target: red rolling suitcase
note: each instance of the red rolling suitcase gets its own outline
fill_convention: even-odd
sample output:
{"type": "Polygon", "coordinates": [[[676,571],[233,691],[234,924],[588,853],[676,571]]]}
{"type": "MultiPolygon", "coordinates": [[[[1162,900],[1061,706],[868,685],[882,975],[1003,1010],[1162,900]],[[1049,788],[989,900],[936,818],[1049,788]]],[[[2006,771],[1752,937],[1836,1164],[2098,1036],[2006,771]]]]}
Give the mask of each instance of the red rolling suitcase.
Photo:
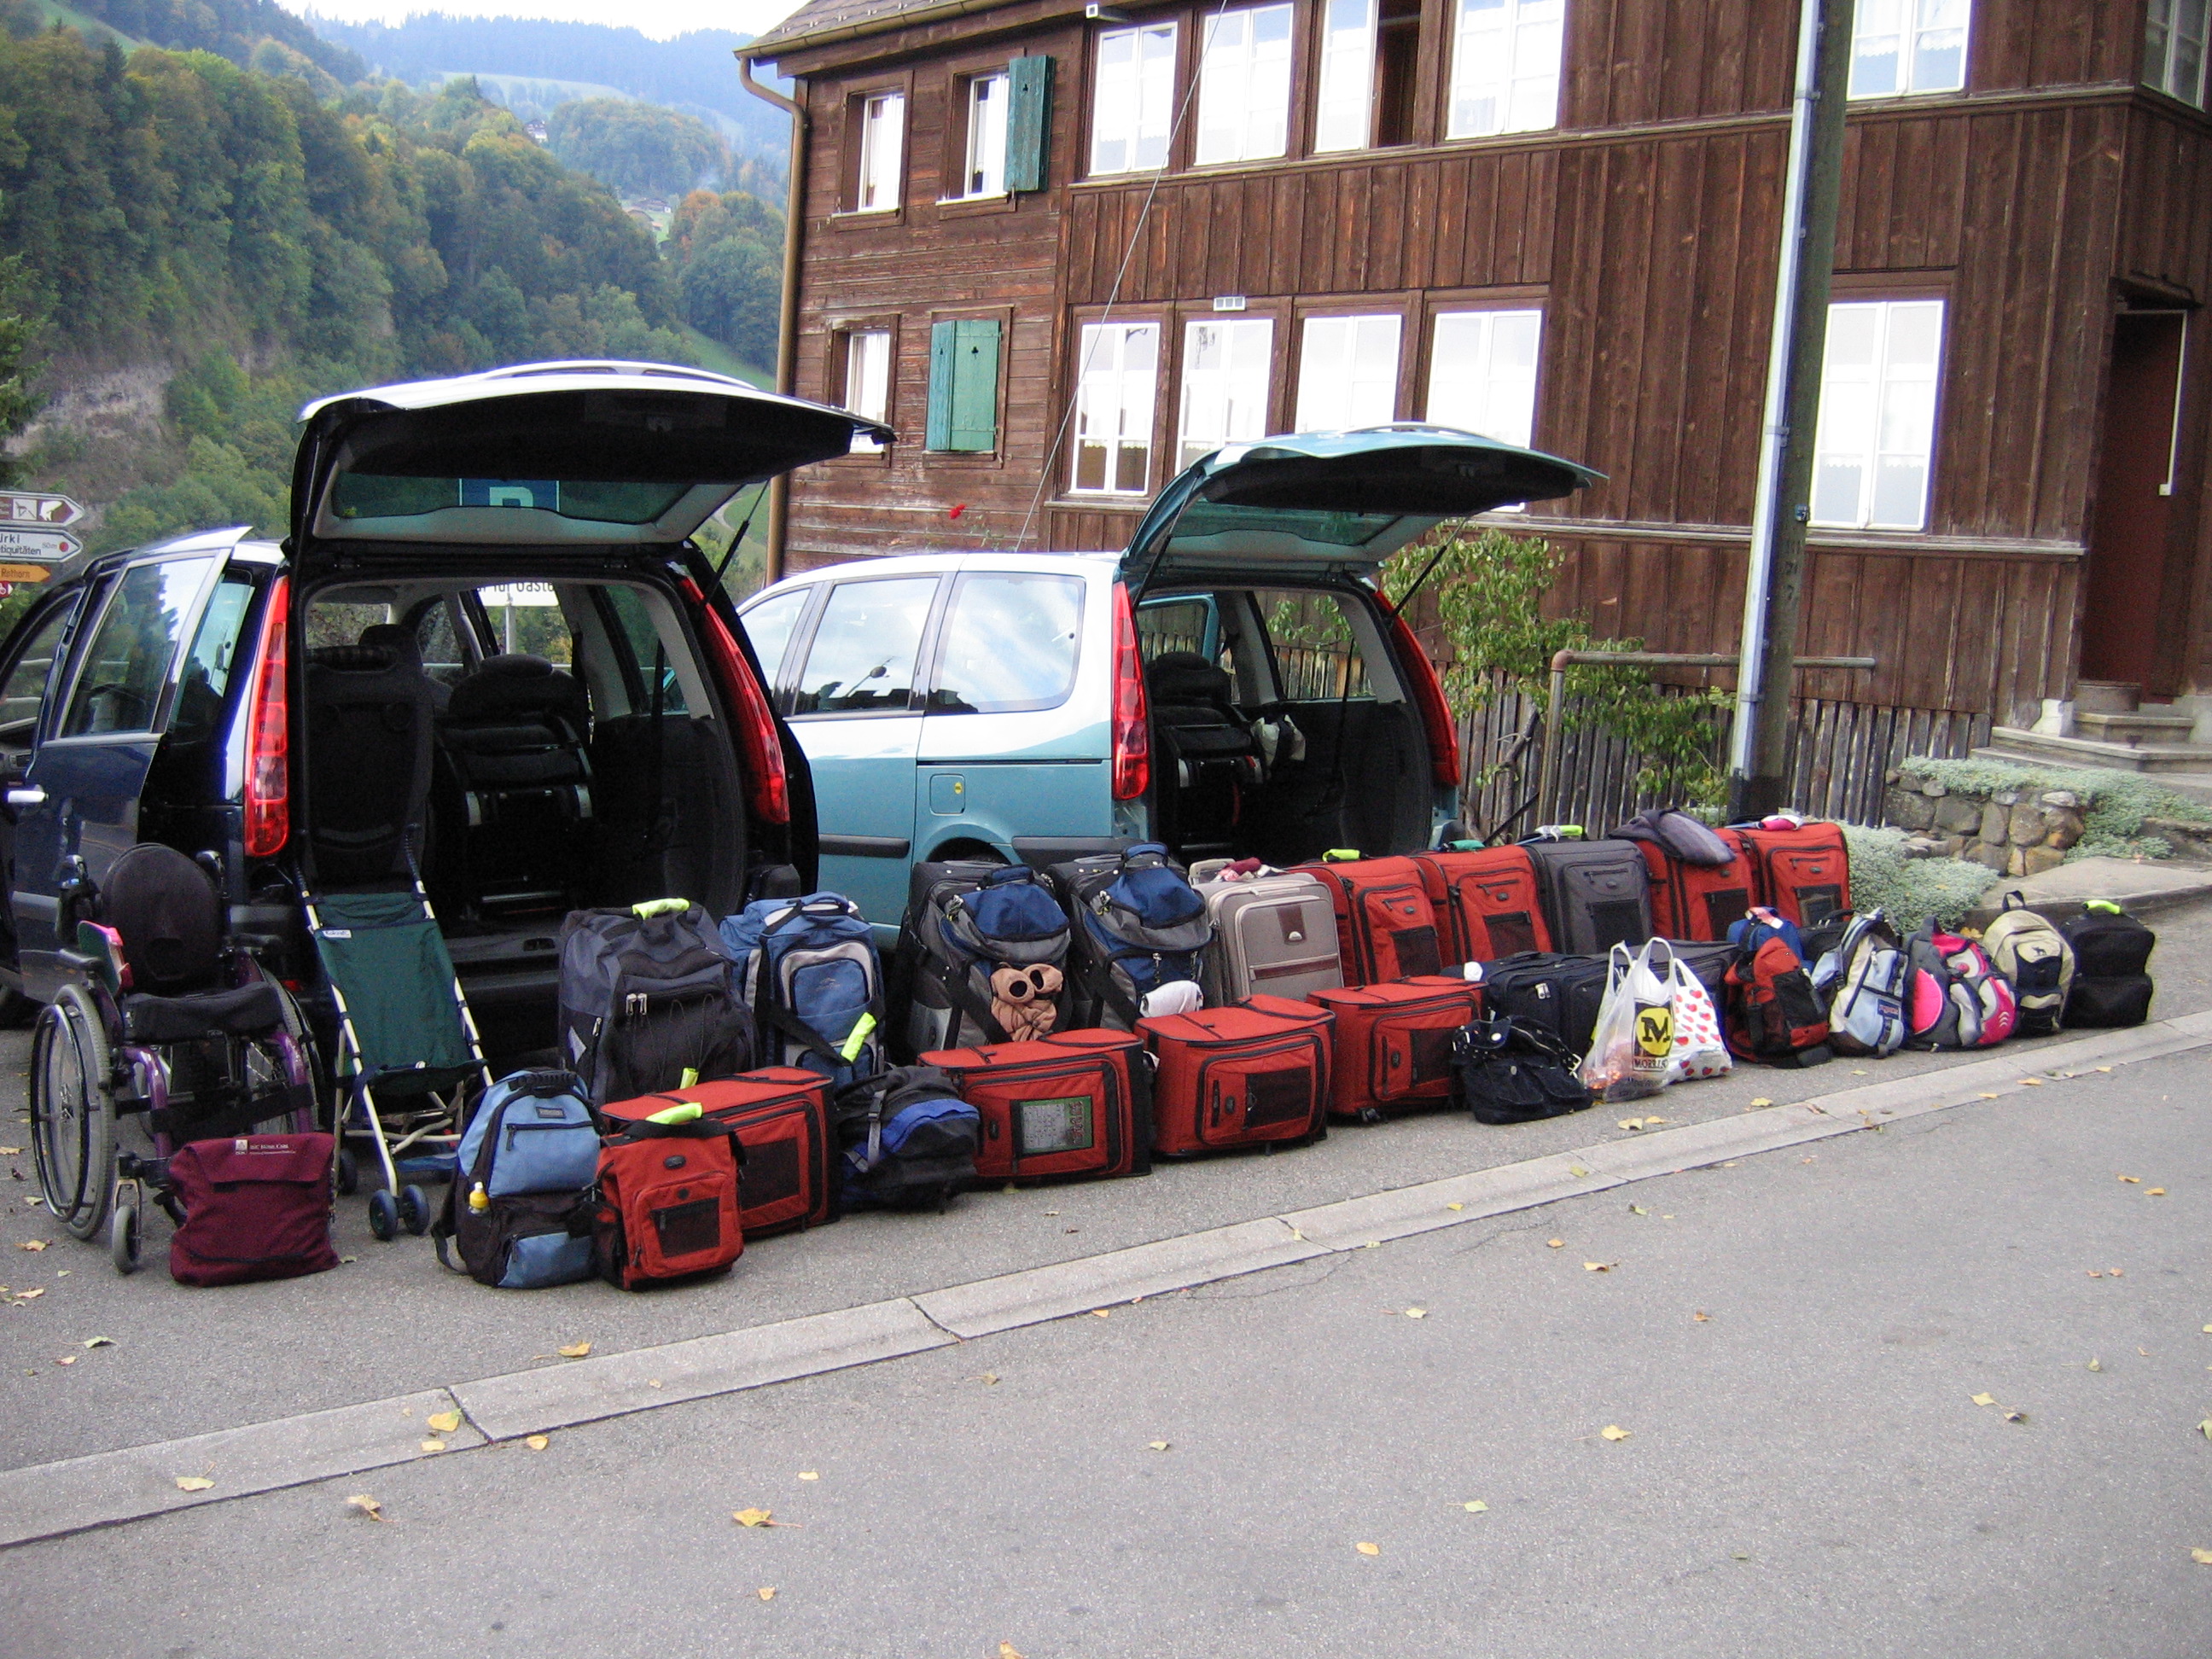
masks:
{"type": "Polygon", "coordinates": [[[1454,1090],[1453,1037],[1475,1017],[1480,989],[1468,981],[1444,976],[1426,976],[1390,983],[1314,992],[1310,1000],[1335,1015],[1329,1113],[1337,1118],[1379,1122],[1387,1112],[1419,1105],[1449,1103],[1454,1090]]]}
{"type": "Polygon", "coordinates": [[[1426,852],[1413,855],[1437,920],[1443,962],[1453,963],[1492,960],[1526,951],[1549,951],[1553,946],[1544,921],[1534,863],[1524,847],[1510,845],[1464,852],[1426,852]]]}
{"type": "Polygon", "coordinates": [[[697,1103],[706,1117],[734,1127],[746,1154],[739,1174],[739,1200],[744,1235],[750,1240],[776,1231],[821,1224],[836,1218],[836,1144],[829,1120],[825,1079],[820,1073],[793,1067],[769,1067],[663,1093],[609,1104],[603,1114],[610,1131],[619,1131],[681,1102],[697,1103]]]}
{"type": "Polygon", "coordinates": [[[1803,927],[1851,911],[1848,854],[1841,828],[1832,822],[1817,822],[1783,830],[1741,827],[1734,833],[1747,849],[1758,873],[1759,902],[1803,927]]]}
{"type": "Polygon", "coordinates": [[[1154,1150],[1170,1156],[1285,1141],[1304,1143],[1324,1134],[1329,1089],[1331,1015],[1310,1004],[1259,994],[1237,1005],[1142,1020],[1138,1023],[1154,1064],[1154,1150]]]}
{"type": "Polygon", "coordinates": [[[1741,919],[1759,899],[1759,872],[1756,861],[1735,831],[1722,828],[1713,832],[1738,854],[1734,862],[1724,866],[1701,866],[1678,860],[1654,841],[1636,841],[1651,877],[1650,896],[1655,936],[1672,939],[1724,940],[1732,924],[1741,919]]]}
{"type": "Polygon", "coordinates": [[[1362,985],[1438,972],[1443,964],[1437,921],[1419,867],[1407,856],[1301,865],[1297,869],[1316,878],[1329,892],[1338,921],[1339,945],[1346,984],[1362,985]]]}
{"type": "Polygon", "coordinates": [[[1103,1177],[1149,1172],[1152,1141],[1150,1079],[1142,1055],[1144,1039],[1133,1033],[1100,1030],[1054,1032],[1042,1040],[927,1052],[918,1061],[945,1071],[960,1099],[978,1109],[982,1133],[975,1160],[978,1180],[994,1181],[1051,1176],[1103,1177]]]}

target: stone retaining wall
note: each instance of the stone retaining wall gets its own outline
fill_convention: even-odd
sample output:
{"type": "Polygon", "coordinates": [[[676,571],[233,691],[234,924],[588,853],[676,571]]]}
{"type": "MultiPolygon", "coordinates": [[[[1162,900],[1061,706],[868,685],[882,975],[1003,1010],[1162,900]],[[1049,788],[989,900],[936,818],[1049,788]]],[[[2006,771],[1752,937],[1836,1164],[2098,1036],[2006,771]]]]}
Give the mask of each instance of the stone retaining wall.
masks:
{"type": "Polygon", "coordinates": [[[2032,876],[2058,866],[2085,832],[2084,802],[2074,792],[2008,787],[1987,793],[1954,789],[1907,769],[1889,771],[1884,800],[1884,822],[1909,831],[1908,854],[1921,857],[1956,857],[1978,863],[2002,875],[2032,876]]]}

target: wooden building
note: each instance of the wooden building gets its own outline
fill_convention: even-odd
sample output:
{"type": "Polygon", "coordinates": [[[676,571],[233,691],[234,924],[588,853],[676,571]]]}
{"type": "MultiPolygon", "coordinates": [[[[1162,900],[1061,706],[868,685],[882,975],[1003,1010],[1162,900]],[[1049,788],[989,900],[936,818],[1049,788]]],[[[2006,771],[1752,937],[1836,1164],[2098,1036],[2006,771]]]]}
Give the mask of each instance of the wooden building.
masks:
{"type": "MultiPolygon", "coordinates": [[[[1185,455],[1273,430],[1427,418],[1533,443],[1604,471],[1604,485],[1504,520],[1550,538],[1568,556],[1564,600],[1659,650],[1735,647],[1770,328],[1797,7],[1780,0],[1248,0],[1199,7],[1053,0],[811,0],[745,52],[796,81],[794,392],[881,413],[899,441],[807,471],[792,484],[785,529],[788,569],[890,552],[982,546],[1117,547],[1185,455]]],[[[1804,694],[1890,709],[1939,749],[1984,741],[1991,726],[2126,741],[2212,736],[2212,516],[2203,510],[2212,376],[2198,311],[2212,291],[2212,119],[2206,115],[2206,0],[1860,0],[1802,652],[1878,657],[1876,672],[1807,677],[1804,694]],[[2075,725],[2076,685],[2130,681],[2170,709],[2163,729],[2075,725]]],[[[2101,742],[2054,751],[2096,761],[2101,742]]]]}

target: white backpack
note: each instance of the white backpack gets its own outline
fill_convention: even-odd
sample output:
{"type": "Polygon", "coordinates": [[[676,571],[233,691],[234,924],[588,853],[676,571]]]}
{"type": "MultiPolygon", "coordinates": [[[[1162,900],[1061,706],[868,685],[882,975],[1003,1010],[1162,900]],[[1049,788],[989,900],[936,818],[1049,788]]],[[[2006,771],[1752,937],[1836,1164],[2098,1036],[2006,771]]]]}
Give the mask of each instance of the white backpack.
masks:
{"type": "Polygon", "coordinates": [[[2075,975],[2075,963],[2071,945],[2052,922],[2027,907],[2022,895],[2016,890],[2004,896],[2001,914],[1985,932],[1982,944],[1994,967],[2012,983],[2018,1008],[2017,1036],[2038,1036],[2056,1033],[2075,975]]]}
{"type": "Polygon", "coordinates": [[[1812,975],[1815,994],[1829,1011],[1829,1045],[1838,1054],[1882,1057],[1897,1051],[1911,1031],[1906,1006],[1911,973],[1911,963],[1882,912],[1878,909],[1852,918],[1837,947],[1821,957],[1812,975]]]}

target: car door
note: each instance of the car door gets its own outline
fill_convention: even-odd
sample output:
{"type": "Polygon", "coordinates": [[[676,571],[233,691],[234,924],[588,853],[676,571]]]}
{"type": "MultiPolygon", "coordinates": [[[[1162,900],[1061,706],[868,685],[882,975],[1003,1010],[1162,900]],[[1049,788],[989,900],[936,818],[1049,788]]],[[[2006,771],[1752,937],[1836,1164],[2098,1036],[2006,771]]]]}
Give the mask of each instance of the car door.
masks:
{"type": "Polygon", "coordinates": [[[10,895],[23,987],[33,996],[49,1000],[61,982],[55,952],[68,943],[58,932],[62,897],[82,879],[98,884],[115,859],[137,839],[141,795],[177,696],[176,665],[222,559],[198,553],[127,564],[103,585],[87,625],[74,629],[60,714],[49,720],[20,787],[9,793],[17,810],[15,878],[10,895]]]}
{"type": "Polygon", "coordinates": [[[895,931],[905,905],[915,799],[915,761],[923,720],[915,698],[916,672],[945,578],[931,573],[843,580],[830,586],[803,641],[793,638],[785,654],[797,665],[787,674],[789,722],[808,760],[816,798],[821,886],[851,898],[884,936],[895,931]]]}
{"type": "Polygon", "coordinates": [[[1019,854],[1025,842],[1103,838],[1114,832],[1108,766],[1110,714],[1103,653],[1083,650],[1086,630],[1095,633],[1091,607],[1103,599],[1080,570],[970,570],[955,577],[933,652],[917,759],[914,828],[918,858],[929,858],[951,842],[972,839],[1019,854]]]}
{"type": "MultiPolygon", "coordinates": [[[[16,827],[19,816],[33,798],[26,781],[48,699],[65,646],[68,627],[79,611],[84,590],[74,588],[52,599],[26,626],[0,679],[0,787],[6,789],[6,805],[0,809],[0,866],[10,893],[15,886],[16,827]]],[[[0,915],[0,973],[16,969],[16,934],[11,902],[0,915]]]]}

